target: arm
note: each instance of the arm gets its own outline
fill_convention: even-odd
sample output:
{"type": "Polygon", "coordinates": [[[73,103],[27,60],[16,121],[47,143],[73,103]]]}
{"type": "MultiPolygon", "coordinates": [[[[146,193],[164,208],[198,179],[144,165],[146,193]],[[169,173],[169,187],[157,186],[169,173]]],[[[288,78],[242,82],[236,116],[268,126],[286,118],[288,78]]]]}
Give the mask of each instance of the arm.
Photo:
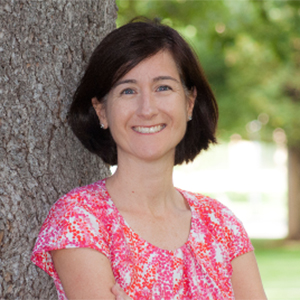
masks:
{"type": "Polygon", "coordinates": [[[113,274],[110,263],[105,255],[96,250],[88,248],[75,248],[71,249],[64,249],[52,251],[51,253],[54,263],[55,268],[61,281],[65,292],[68,299],[103,299],[107,300],[115,298],[111,290],[115,283],[114,275],[113,274]]]}
{"type": "Polygon", "coordinates": [[[233,267],[232,279],[231,277],[235,298],[237,300],[266,300],[267,298],[264,291],[257,264],[255,256],[253,251],[247,253],[237,257],[232,260],[232,269],[233,267]]]}

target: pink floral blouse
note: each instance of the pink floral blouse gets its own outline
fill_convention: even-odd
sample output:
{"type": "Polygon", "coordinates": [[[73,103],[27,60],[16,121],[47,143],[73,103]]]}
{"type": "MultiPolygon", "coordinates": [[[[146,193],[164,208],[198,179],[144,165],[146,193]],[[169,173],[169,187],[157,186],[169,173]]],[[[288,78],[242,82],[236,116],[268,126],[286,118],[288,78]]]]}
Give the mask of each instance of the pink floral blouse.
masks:
{"type": "Polygon", "coordinates": [[[183,246],[174,251],[163,250],[149,243],[138,236],[129,226],[117,210],[105,186],[105,179],[87,186],[76,188],[57,201],[51,209],[42,227],[32,254],[31,260],[39,267],[48,273],[54,280],[60,300],[67,299],[60,280],[55,270],[51,256],[50,251],[65,248],[88,247],[98,250],[109,259],[116,280],[129,296],[135,299],[153,299],[157,300],[178,299],[234,299],[231,281],[232,270],[231,263],[232,259],[247,252],[252,251],[253,247],[241,223],[228,208],[217,201],[205,196],[181,190],[178,190],[188,202],[192,213],[191,228],[188,240],[183,246]]]}

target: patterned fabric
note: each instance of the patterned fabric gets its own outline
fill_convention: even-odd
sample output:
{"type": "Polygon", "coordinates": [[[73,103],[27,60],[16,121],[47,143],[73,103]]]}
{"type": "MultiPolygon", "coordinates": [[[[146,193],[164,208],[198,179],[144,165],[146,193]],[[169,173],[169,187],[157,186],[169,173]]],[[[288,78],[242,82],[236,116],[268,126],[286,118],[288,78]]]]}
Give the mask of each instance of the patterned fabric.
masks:
{"type": "Polygon", "coordinates": [[[231,278],[232,273],[231,260],[239,255],[254,250],[243,227],[230,210],[217,201],[199,194],[178,190],[185,198],[189,204],[192,215],[190,235],[187,242],[181,247],[174,251],[163,250],[147,242],[138,236],[129,226],[120,214],[111,199],[105,186],[105,179],[87,186],[75,189],[57,201],[50,210],[49,214],[42,227],[31,258],[34,263],[48,273],[54,280],[60,300],[67,299],[59,278],[55,270],[50,253],[51,250],[66,248],[89,247],[98,250],[110,260],[113,272],[116,280],[129,296],[135,299],[173,299],[227,299],[234,299],[231,278]]]}

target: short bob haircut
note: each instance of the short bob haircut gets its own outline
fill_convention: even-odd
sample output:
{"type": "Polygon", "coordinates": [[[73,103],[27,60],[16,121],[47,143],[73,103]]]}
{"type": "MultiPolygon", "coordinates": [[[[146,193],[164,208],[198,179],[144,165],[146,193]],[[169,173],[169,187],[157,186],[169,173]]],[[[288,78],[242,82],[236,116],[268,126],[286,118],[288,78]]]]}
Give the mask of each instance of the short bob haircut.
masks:
{"type": "Polygon", "coordinates": [[[216,143],[215,133],[217,124],[218,114],[217,103],[196,56],[193,51],[177,31],[165,25],[160,24],[157,20],[152,21],[145,18],[137,18],[107,35],[95,49],[90,59],[84,75],[74,95],[69,113],[68,120],[72,130],[85,147],[102,158],[104,162],[110,165],[114,165],[118,163],[116,146],[109,129],[101,129],[99,120],[90,100],[95,97],[101,102],[105,101],[105,97],[116,83],[120,79],[143,60],[165,50],[171,53],[177,65],[180,77],[185,90],[190,93],[196,87],[197,95],[193,111],[192,120],[187,123],[187,129],[185,135],[176,148],[174,165],[192,161],[202,149],[206,150],[210,143],[216,143]]]}

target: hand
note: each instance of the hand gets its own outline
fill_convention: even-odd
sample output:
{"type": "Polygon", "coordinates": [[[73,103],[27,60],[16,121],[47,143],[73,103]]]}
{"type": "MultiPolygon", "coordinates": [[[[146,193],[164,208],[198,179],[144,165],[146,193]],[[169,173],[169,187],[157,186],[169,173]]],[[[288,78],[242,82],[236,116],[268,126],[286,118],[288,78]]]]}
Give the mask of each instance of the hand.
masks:
{"type": "Polygon", "coordinates": [[[132,300],[124,291],[119,285],[117,282],[112,288],[112,293],[116,296],[116,300],[132,300]]]}

